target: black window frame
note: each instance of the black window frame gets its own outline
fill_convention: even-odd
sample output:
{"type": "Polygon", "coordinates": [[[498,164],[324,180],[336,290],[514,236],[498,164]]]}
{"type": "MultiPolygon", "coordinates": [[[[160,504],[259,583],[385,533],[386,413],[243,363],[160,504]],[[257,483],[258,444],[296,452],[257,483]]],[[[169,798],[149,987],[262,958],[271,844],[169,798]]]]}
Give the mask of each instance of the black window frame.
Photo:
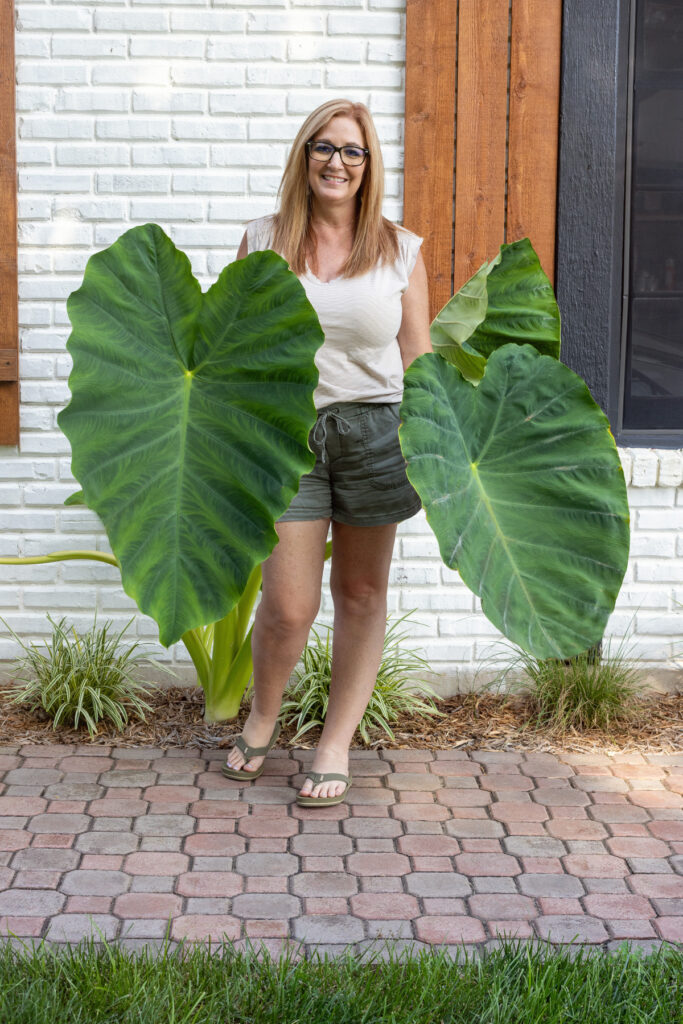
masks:
{"type": "Polygon", "coordinates": [[[630,46],[634,3],[629,0],[564,0],[563,11],[558,179],[556,290],[562,317],[562,361],[581,375],[608,417],[617,443],[623,447],[683,448],[683,430],[625,430],[620,425],[625,345],[626,290],[623,277],[628,264],[625,252],[630,151],[630,46]]]}

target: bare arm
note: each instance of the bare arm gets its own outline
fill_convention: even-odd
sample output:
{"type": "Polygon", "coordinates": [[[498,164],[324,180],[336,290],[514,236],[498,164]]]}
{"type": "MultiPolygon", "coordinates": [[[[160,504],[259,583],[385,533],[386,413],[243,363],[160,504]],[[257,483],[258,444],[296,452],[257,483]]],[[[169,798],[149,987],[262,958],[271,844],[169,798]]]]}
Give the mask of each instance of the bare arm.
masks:
{"type": "Polygon", "coordinates": [[[432,351],[429,330],[429,307],[427,274],[422,254],[418,253],[417,260],[409,279],[408,287],[402,297],[402,320],[398,335],[398,340],[404,371],[419,355],[432,351]]]}
{"type": "Polygon", "coordinates": [[[237,260],[243,259],[248,253],[247,238],[247,233],[245,232],[244,234],[237,252],[236,259],[237,260]]]}

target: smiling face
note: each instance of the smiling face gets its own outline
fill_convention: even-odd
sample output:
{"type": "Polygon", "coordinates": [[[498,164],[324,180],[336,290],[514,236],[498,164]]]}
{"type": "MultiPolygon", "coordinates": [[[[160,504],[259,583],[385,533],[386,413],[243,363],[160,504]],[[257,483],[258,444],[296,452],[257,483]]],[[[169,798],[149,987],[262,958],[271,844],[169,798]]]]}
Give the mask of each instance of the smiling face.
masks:
{"type": "MultiPolygon", "coordinates": [[[[343,164],[339,153],[335,152],[329,161],[322,162],[308,158],[308,180],[314,201],[322,207],[343,205],[354,200],[361,184],[367,163],[367,159],[362,165],[349,167],[343,164]]],[[[366,148],[366,141],[360,125],[353,118],[343,115],[334,116],[314,137],[314,141],[324,141],[336,146],[351,145],[366,148]]]]}

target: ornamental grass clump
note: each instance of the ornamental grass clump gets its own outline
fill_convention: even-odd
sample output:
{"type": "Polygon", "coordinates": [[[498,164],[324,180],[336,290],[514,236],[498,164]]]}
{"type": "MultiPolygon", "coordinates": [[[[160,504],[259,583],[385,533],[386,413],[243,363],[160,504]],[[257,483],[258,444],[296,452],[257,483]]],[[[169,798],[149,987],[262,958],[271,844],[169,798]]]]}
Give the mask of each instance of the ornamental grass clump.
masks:
{"type": "Polygon", "coordinates": [[[622,643],[614,653],[593,648],[564,661],[555,659],[539,660],[517,648],[513,668],[521,670],[525,678],[520,685],[529,688],[528,697],[532,723],[542,728],[550,728],[558,733],[579,732],[591,729],[609,730],[610,726],[634,720],[638,714],[637,698],[642,691],[641,670],[628,658],[622,643]]]}
{"type": "MultiPolygon", "coordinates": [[[[359,730],[364,743],[370,744],[369,728],[376,727],[382,729],[393,740],[394,734],[389,723],[397,721],[400,712],[409,712],[423,717],[444,715],[436,708],[431,697],[437,696],[427,684],[414,680],[415,672],[430,672],[429,663],[415,650],[402,646],[409,632],[400,628],[411,612],[390,623],[384,639],[383,654],[375,685],[366,710],[359,724],[359,730]],[[409,691],[418,688],[425,697],[409,691]]],[[[286,692],[287,699],[282,703],[282,720],[284,725],[295,726],[297,730],[291,741],[295,742],[311,729],[323,725],[329,701],[332,659],[331,627],[322,626],[326,632],[324,639],[314,627],[311,631],[312,636],[303,652],[300,663],[286,692]]]]}
{"type": "Polygon", "coordinates": [[[138,640],[122,649],[122,640],[133,619],[117,634],[113,633],[111,620],[98,627],[96,621],[88,632],[80,637],[74,626],[67,628],[65,617],[56,622],[48,615],[52,630],[52,638],[44,643],[44,651],[34,644],[26,645],[8,625],[9,632],[25,652],[16,667],[16,677],[10,702],[27,707],[34,712],[43,712],[52,719],[55,730],[59,725],[76,728],[85,725],[91,738],[95,737],[102,722],[111,722],[118,731],[122,731],[132,715],[146,722],[145,713],[153,710],[144,698],[150,695],[151,687],[135,677],[134,672],[143,662],[161,668],[141,650],[138,640]]]}

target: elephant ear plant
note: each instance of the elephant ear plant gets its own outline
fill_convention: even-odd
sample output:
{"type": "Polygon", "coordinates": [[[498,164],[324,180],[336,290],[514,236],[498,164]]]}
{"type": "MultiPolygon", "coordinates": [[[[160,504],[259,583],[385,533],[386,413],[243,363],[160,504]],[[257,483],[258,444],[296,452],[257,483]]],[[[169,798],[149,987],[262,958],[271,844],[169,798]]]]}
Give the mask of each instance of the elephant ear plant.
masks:
{"type": "Polygon", "coordinates": [[[559,362],[560,318],[553,292],[528,239],[501,247],[498,256],[479,270],[438,314],[431,328],[434,353],[421,356],[407,369],[399,435],[410,481],[420,496],[444,560],[480,598],[483,612],[505,636],[538,659],[572,657],[600,641],[626,571],[629,546],[629,515],[623,471],[608,422],[580,377],[559,362]]]}
{"type": "MultiPolygon", "coordinates": [[[[255,253],[225,268],[206,294],[200,291],[187,259],[156,224],[131,229],[89,260],[82,286],[69,297],[72,400],[58,419],[72,446],[74,474],[83,489],[70,500],[87,504],[104,522],[113,552],[58,552],[39,558],[0,558],[8,564],[91,557],[120,567],[124,590],[158,623],[162,645],[184,641],[206,695],[205,717],[212,722],[235,717],[252,672],[249,623],[261,581],[261,564],[276,544],[275,524],[315,460],[306,443],[314,419],[315,355],[324,334],[299,282],[275,252],[255,253]]],[[[435,353],[419,357],[406,373],[400,439],[410,478],[421,498],[445,560],[481,598],[483,612],[510,638],[536,657],[569,657],[599,641],[619,588],[628,557],[628,512],[623,474],[607,422],[579,378],[559,362],[559,315],[553,292],[527,239],[506,247],[453,297],[431,326],[435,353]]]]}
{"type": "Polygon", "coordinates": [[[59,424],[71,443],[73,472],[83,489],[70,501],[88,505],[104,523],[114,556],[96,552],[57,552],[43,560],[92,556],[119,566],[124,590],[158,625],[162,645],[184,640],[206,693],[206,718],[213,721],[234,717],[251,673],[249,618],[261,583],[261,564],[278,541],[273,522],[285,511],[298,488],[299,479],[315,462],[306,440],[316,417],[312,395],[318,378],[313,358],[324,336],[303,287],[282,258],[270,251],[255,253],[226,267],[208,291],[203,294],[186,257],[156,224],[149,224],[128,230],[111,247],[90,257],[81,287],[71,294],[66,305],[73,329],[67,347],[73,359],[70,404],[60,413],[59,424]]]}

